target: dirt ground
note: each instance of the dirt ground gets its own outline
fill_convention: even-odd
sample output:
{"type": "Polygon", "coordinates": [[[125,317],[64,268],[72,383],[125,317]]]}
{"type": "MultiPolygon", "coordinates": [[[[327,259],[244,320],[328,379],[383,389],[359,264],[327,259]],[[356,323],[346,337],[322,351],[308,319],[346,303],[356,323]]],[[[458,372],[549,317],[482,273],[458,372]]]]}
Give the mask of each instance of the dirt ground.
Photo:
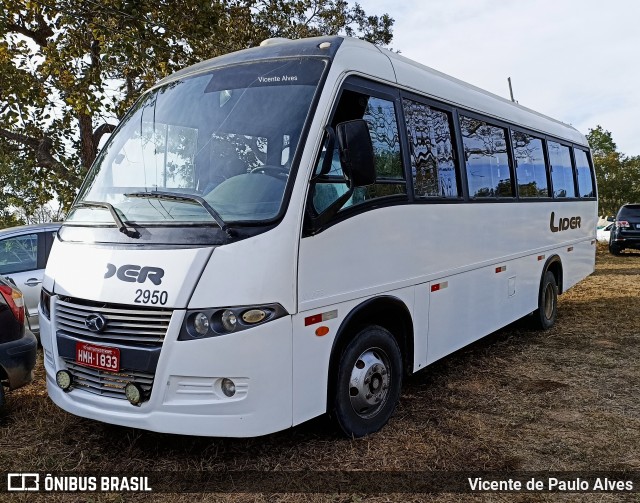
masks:
{"type": "MultiPolygon", "coordinates": [[[[442,471],[453,472],[492,471],[506,474],[521,471],[640,471],[640,253],[626,253],[614,258],[599,244],[596,273],[560,297],[557,325],[547,332],[534,331],[524,322],[515,323],[433,365],[405,382],[399,407],[389,424],[381,432],[361,440],[342,439],[324,417],[283,432],[255,439],[215,439],[166,435],[112,426],[72,416],[58,409],[47,397],[40,354],[35,383],[8,394],[8,412],[0,421],[0,471],[73,472],[103,473],[117,472],[242,470],[266,477],[265,471],[360,470],[375,478],[390,473],[442,471]]],[[[47,495],[46,501],[319,501],[352,502],[361,501],[622,501],[623,494],[485,494],[481,495],[388,493],[376,495],[345,491],[333,494],[267,493],[119,495],[115,494],[47,495]]],[[[34,501],[34,497],[15,495],[15,501],[34,501]]],[[[625,496],[628,501],[640,501],[640,493],[625,496]]]]}

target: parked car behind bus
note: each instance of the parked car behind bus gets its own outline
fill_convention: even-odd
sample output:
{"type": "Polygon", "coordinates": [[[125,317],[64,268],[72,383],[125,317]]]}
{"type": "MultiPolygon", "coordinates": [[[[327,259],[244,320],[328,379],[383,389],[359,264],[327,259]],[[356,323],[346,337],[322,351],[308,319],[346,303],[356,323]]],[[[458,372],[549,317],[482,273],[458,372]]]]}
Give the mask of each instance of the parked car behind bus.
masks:
{"type": "Polygon", "coordinates": [[[596,239],[601,242],[608,243],[610,239],[610,234],[612,229],[615,224],[613,223],[609,223],[609,224],[602,228],[597,228],[596,231],[596,239]]]}
{"type": "Polygon", "coordinates": [[[25,315],[24,299],[22,293],[8,280],[0,275],[0,407],[4,406],[4,387],[11,389],[18,388],[32,381],[33,377],[33,370],[36,361],[37,341],[35,337],[29,329],[25,327],[26,320],[25,315]]]}
{"type": "Polygon", "coordinates": [[[617,214],[614,226],[611,231],[609,243],[609,251],[615,255],[619,255],[625,248],[640,249],[640,204],[626,204],[621,207],[617,214]]]}
{"type": "Polygon", "coordinates": [[[42,224],[14,227],[0,230],[0,274],[12,279],[24,296],[28,325],[34,334],[38,335],[39,331],[38,313],[37,309],[45,267],[55,234],[60,227],[59,223],[42,224]]]}

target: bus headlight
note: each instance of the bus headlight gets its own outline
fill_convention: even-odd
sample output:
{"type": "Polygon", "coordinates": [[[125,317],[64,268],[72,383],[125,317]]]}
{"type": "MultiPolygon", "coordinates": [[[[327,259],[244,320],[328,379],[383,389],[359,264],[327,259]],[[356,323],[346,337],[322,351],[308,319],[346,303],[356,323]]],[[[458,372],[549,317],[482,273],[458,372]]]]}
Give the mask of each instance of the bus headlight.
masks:
{"type": "Polygon", "coordinates": [[[232,310],[227,309],[222,313],[221,317],[221,321],[222,325],[226,331],[230,332],[234,331],[237,325],[237,318],[235,314],[232,310]]]}
{"type": "Polygon", "coordinates": [[[197,312],[193,318],[193,329],[198,335],[203,336],[207,334],[209,330],[210,324],[209,317],[208,319],[207,315],[201,312],[197,312]]]}
{"type": "Polygon", "coordinates": [[[286,311],[280,304],[268,304],[259,306],[247,306],[189,310],[187,312],[178,340],[191,340],[230,334],[251,328],[287,315],[286,311]]]}

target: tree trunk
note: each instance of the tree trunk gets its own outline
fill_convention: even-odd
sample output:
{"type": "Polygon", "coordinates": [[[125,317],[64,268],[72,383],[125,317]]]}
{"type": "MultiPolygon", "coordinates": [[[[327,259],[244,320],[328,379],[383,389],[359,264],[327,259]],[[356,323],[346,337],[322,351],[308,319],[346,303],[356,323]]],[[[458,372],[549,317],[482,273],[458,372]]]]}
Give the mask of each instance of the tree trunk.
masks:
{"type": "Polygon", "coordinates": [[[80,136],[80,155],[83,167],[89,169],[95,159],[97,152],[97,145],[94,140],[92,118],[89,114],[79,114],[78,116],[80,136]]]}

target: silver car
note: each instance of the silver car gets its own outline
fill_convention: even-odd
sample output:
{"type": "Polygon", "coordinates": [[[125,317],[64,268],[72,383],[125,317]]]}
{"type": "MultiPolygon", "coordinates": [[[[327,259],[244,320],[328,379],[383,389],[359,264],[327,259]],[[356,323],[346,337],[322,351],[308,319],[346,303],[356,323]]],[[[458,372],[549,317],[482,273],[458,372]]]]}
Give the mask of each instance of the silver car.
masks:
{"type": "Polygon", "coordinates": [[[35,334],[39,334],[38,305],[46,262],[56,233],[60,227],[61,223],[48,223],[8,228],[0,230],[0,275],[7,277],[22,291],[31,331],[35,334]]]}

